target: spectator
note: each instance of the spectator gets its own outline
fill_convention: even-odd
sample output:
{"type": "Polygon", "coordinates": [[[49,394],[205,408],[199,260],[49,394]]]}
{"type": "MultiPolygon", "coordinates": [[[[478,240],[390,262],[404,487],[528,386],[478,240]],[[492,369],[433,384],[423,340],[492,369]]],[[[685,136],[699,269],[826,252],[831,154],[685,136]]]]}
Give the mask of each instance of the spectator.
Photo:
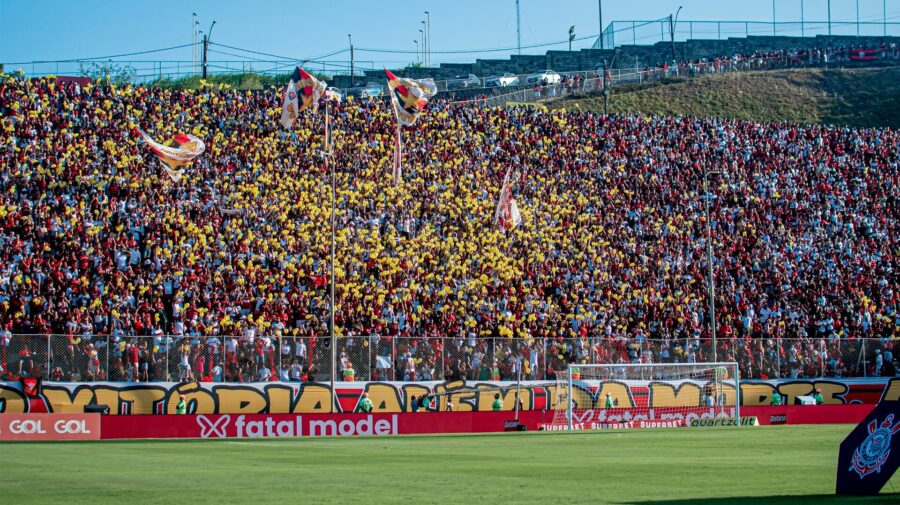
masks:
{"type": "Polygon", "coordinates": [[[374,407],[372,402],[367,392],[364,392],[355,410],[359,412],[367,413],[371,413],[374,407]]]}
{"type": "Polygon", "coordinates": [[[355,380],[355,372],[351,363],[348,361],[345,367],[342,372],[342,377],[343,381],[352,382],[355,380]]]}
{"type": "Polygon", "coordinates": [[[192,380],[190,359],[190,351],[189,347],[185,345],[186,346],[182,346],[181,350],[179,366],[179,381],[183,382],[187,382],[192,380]]]}
{"type": "Polygon", "coordinates": [[[782,404],[782,398],[778,391],[774,389],[770,399],[770,405],[775,406],[781,406],[782,404]]]}

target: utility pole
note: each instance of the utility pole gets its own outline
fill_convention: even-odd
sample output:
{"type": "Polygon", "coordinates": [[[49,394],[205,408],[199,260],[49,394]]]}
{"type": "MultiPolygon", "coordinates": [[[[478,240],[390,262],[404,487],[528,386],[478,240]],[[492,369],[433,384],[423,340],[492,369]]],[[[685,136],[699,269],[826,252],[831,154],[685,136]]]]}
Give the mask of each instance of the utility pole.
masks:
{"type": "Polygon", "coordinates": [[[805,23],[804,4],[804,0],[801,0],[801,36],[805,38],[805,23]]]}
{"type": "Polygon", "coordinates": [[[859,0],[856,0],[856,28],[857,36],[859,39],[860,35],[860,23],[859,4],[859,0]]]}
{"type": "MultiPolygon", "coordinates": [[[[608,111],[610,92],[609,87],[610,83],[607,78],[607,73],[610,72],[609,64],[604,58],[603,63],[603,71],[602,80],[603,84],[604,106],[604,115],[608,116],[609,112],[608,111]]],[[[615,60],[615,56],[613,60],[615,60]]]]}
{"type": "Polygon", "coordinates": [[[196,13],[192,13],[192,65],[191,72],[196,72],[196,63],[198,51],[197,44],[197,28],[198,22],[196,13]]]}
{"type": "Polygon", "coordinates": [[[671,50],[673,61],[676,57],[675,45],[674,38],[674,25],[673,16],[671,13],[669,16],[670,34],[671,50]]]}
{"type": "Polygon", "coordinates": [[[772,4],[773,6],[773,37],[777,35],[776,26],[776,0],[773,0],[772,4]]]}
{"type": "Polygon", "coordinates": [[[832,35],[832,31],[831,10],[831,0],[827,0],[827,7],[828,29],[828,35],[830,36],[832,35]]]}
{"type": "Polygon", "coordinates": [[[673,60],[676,60],[675,41],[675,28],[677,23],[677,19],[679,14],[683,7],[679,6],[673,18],[672,14],[669,15],[670,33],[670,37],[672,52],[672,56],[673,60]]]}
{"type": "Polygon", "coordinates": [[[569,52],[571,52],[572,48],[572,43],[575,38],[575,25],[572,25],[570,28],[568,33],[569,37],[569,52]]]}
{"type": "Polygon", "coordinates": [[[604,39],[603,32],[604,28],[603,25],[602,4],[602,0],[598,0],[599,23],[600,25],[600,41],[599,46],[602,51],[604,48],[604,39]]]}
{"type": "MultiPolygon", "coordinates": [[[[425,33],[424,29],[419,29],[420,37],[419,41],[420,39],[422,42],[421,47],[423,48],[423,52],[424,52],[425,34],[425,33]]],[[[422,61],[420,57],[420,63],[422,61]]]]}
{"type": "Polygon", "coordinates": [[[425,20],[421,20],[422,30],[422,39],[423,43],[422,48],[422,54],[423,64],[427,65],[425,51],[426,46],[427,48],[427,42],[428,38],[427,33],[427,24],[425,20]]]}
{"type": "Polygon", "coordinates": [[[883,36],[886,37],[887,35],[887,26],[886,5],[886,0],[883,0],[883,29],[884,31],[883,36]]]}
{"type": "Polygon", "coordinates": [[[520,19],[520,11],[519,0],[516,0],[516,22],[517,44],[517,54],[521,56],[521,42],[520,19]]]}
{"type": "Polygon", "coordinates": [[[352,38],[351,34],[348,34],[348,38],[350,45],[350,84],[352,88],[354,85],[354,47],[352,43],[352,38]]]}
{"type": "Polygon", "coordinates": [[[416,55],[417,63],[420,59],[420,53],[419,42],[416,38],[414,41],[416,48],[416,55]]]}
{"type": "Polygon", "coordinates": [[[423,11],[426,15],[426,28],[427,40],[425,49],[426,53],[425,62],[426,60],[426,67],[431,66],[430,50],[431,46],[430,25],[430,11],[423,11]]]}
{"type": "Polygon", "coordinates": [[[202,75],[203,79],[206,79],[208,74],[208,58],[207,54],[208,48],[211,38],[211,34],[214,27],[216,23],[215,19],[211,25],[208,31],[203,38],[203,62],[202,75]]]}

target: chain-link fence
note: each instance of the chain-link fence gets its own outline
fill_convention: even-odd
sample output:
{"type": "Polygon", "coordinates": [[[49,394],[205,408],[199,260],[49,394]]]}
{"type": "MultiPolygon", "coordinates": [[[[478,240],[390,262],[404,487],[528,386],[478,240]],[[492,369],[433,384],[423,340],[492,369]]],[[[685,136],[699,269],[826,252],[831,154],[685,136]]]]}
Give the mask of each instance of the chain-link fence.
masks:
{"type": "Polygon", "coordinates": [[[161,335],[144,337],[73,335],[7,335],[0,337],[0,379],[11,380],[27,375],[57,381],[119,381],[126,382],[201,381],[228,382],[295,381],[329,381],[333,370],[337,381],[513,380],[551,379],[570,363],[622,364],[629,363],[698,363],[714,361],[736,361],[744,378],[871,377],[897,373],[892,340],[875,339],[834,339],[718,338],[715,355],[709,338],[632,339],[592,337],[558,340],[508,338],[353,336],[335,338],[337,348],[332,351],[330,337],[258,336],[187,336],[161,335]]]}

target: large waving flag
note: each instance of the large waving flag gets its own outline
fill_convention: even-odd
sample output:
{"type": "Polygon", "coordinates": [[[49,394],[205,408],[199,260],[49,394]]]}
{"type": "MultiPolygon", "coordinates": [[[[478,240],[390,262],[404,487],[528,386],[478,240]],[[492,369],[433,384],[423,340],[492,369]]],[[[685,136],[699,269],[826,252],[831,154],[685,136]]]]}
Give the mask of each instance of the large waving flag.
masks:
{"type": "Polygon", "coordinates": [[[284,94],[281,118],[280,122],[284,128],[291,128],[301,112],[307,108],[311,107],[315,108],[320,98],[325,91],[326,87],[325,83],[317,79],[299,67],[296,67],[284,94]]]}
{"type": "Polygon", "coordinates": [[[400,78],[385,68],[388,81],[392,105],[398,121],[403,126],[408,126],[414,124],[419,114],[424,108],[430,98],[436,94],[437,87],[431,78],[417,80],[406,78],[400,78]]]}
{"type": "Polygon", "coordinates": [[[392,173],[395,184],[399,184],[402,177],[402,144],[400,127],[414,124],[418,116],[425,107],[429,99],[436,94],[437,88],[431,78],[418,80],[398,77],[385,68],[385,73],[388,79],[388,85],[390,92],[391,102],[397,121],[397,125],[392,173]]]}
{"type": "Polygon", "coordinates": [[[203,141],[195,136],[189,134],[179,133],[175,134],[171,140],[166,144],[162,144],[155,141],[145,133],[138,129],[137,131],[150,148],[163,164],[166,172],[173,181],[178,182],[183,172],[183,167],[188,164],[205,151],[205,145],[203,141]]]}
{"type": "Polygon", "coordinates": [[[510,170],[508,170],[504,178],[500,196],[493,220],[505,231],[511,229],[521,224],[522,218],[512,194],[510,186],[510,170]]]}

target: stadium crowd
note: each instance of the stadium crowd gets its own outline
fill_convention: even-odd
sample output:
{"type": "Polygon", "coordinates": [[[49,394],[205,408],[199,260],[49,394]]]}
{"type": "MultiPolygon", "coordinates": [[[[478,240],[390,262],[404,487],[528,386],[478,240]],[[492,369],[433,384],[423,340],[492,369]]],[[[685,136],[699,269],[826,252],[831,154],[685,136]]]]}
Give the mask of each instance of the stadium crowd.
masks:
{"type": "MultiPolygon", "coordinates": [[[[403,181],[395,186],[391,179],[394,115],[381,100],[332,105],[337,203],[335,286],[341,376],[349,379],[528,378],[549,378],[567,362],[701,361],[710,359],[703,179],[712,170],[709,192],[720,360],[738,360],[746,377],[893,374],[893,345],[900,334],[897,258],[900,134],[891,130],[634,115],[609,116],[525,107],[495,109],[433,101],[414,128],[403,129],[403,181]],[[512,189],[525,222],[504,232],[492,220],[502,178],[512,166],[516,181],[512,189]]],[[[330,177],[322,156],[324,111],[306,111],[291,132],[279,127],[280,90],[238,91],[214,86],[185,90],[5,77],[0,82],[0,325],[0,366],[5,376],[42,372],[57,380],[280,380],[328,377],[329,323],[330,177]],[[176,183],[132,131],[136,126],[161,141],[182,130],[203,138],[208,148],[176,183]]]]}
{"type": "Polygon", "coordinates": [[[709,58],[700,58],[679,61],[642,69],[643,80],[751,70],[758,70],[851,64],[855,62],[879,61],[893,61],[900,60],[900,46],[893,43],[874,46],[849,47],[845,46],[757,51],[751,54],[741,54],[725,55],[709,58]]]}

